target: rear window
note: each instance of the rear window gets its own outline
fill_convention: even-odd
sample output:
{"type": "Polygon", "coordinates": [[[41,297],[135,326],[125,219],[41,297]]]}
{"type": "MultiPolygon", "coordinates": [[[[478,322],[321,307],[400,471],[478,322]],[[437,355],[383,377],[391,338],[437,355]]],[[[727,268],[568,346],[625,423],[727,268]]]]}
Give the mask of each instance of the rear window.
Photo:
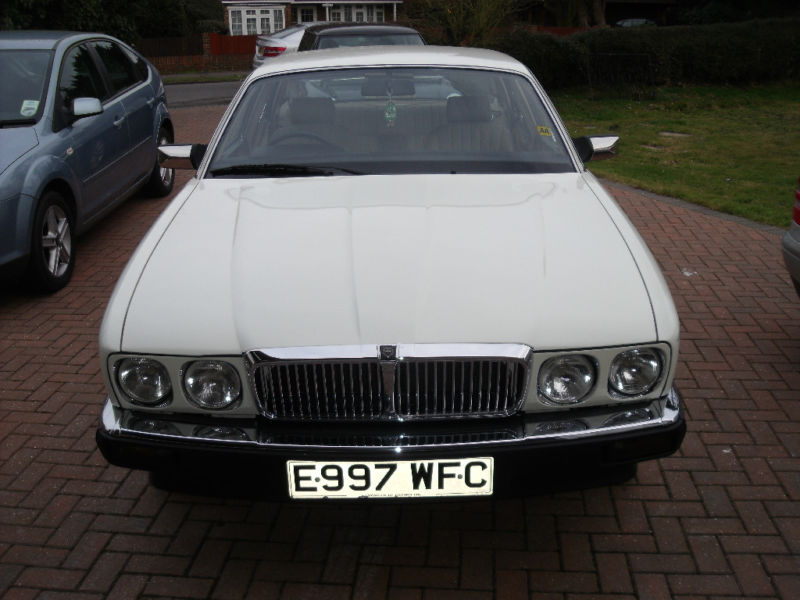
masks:
{"type": "Polygon", "coordinates": [[[334,48],[339,47],[370,46],[401,45],[407,46],[416,45],[425,45],[420,35],[413,33],[406,33],[403,34],[361,35],[326,35],[318,37],[318,49],[334,48]]]}
{"type": "Polygon", "coordinates": [[[290,36],[290,35],[306,28],[299,26],[292,26],[271,34],[269,34],[269,37],[280,39],[290,36]]]}

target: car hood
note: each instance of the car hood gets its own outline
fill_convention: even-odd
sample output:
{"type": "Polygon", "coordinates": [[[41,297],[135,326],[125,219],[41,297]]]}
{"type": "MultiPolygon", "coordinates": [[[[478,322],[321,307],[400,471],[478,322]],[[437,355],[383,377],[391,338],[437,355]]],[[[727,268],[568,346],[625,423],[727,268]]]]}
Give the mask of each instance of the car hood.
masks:
{"type": "Polygon", "coordinates": [[[8,167],[25,154],[38,145],[38,138],[33,127],[28,126],[24,127],[16,127],[0,128],[0,174],[4,172],[8,167]]]}
{"type": "MultiPolygon", "coordinates": [[[[260,348],[317,345],[448,342],[520,342],[538,349],[575,348],[649,341],[657,338],[653,310],[635,259],[609,212],[580,173],[556,175],[464,175],[323,177],[258,180],[200,180],[169,224],[147,262],[129,304],[121,342],[123,351],[189,354],[225,354],[260,348]]],[[[652,260],[647,253],[638,260],[652,260]]]]}

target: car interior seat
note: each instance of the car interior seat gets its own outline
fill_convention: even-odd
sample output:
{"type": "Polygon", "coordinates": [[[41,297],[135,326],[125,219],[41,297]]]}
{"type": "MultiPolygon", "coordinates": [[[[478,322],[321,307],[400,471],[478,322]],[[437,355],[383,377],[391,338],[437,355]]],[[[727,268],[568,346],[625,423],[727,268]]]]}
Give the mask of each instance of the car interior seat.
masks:
{"type": "Polygon", "coordinates": [[[430,133],[428,140],[431,148],[435,150],[458,152],[510,152],[513,148],[512,137],[503,117],[492,112],[489,96],[483,95],[455,96],[448,99],[446,107],[446,123],[430,133]]]}

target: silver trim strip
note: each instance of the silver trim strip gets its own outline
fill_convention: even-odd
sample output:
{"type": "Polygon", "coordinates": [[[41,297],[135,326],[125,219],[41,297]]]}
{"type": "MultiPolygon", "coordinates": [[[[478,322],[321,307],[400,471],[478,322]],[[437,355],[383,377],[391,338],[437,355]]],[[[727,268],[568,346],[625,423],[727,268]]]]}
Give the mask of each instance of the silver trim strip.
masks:
{"type": "MultiPolygon", "coordinates": [[[[509,358],[528,361],[533,353],[532,347],[522,344],[492,343],[452,343],[448,344],[432,343],[409,344],[396,344],[396,359],[409,358],[509,358]]],[[[375,344],[365,345],[341,345],[286,347],[258,349],[245,353],[246,359],[252,363],[266,361],[293,360],[355,359],[380,357],[381,345],[375,344]]]]}

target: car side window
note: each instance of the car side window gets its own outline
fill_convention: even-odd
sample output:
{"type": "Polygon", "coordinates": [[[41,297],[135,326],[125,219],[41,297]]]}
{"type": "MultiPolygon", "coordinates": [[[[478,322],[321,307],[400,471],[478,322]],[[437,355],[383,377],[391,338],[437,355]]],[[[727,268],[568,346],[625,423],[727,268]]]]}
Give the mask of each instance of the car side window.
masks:
{"type": "Polygon", "coordinates": [[[134,66],[134,71],[139,82],[142,82],[147,80],[149,76],[149,70],[146,61],[141,56],[125,47],[121,47],[124,53],[134,66]]]}
{"type": "Polygon", "coordinates": [[[115,43],[103,41],[98,41],[93,44],[96,51],[108,74],[110,83],[112,88],[112,94],[115,95],[143,81],[142,72],[136,66],[122,48],[115,43]]]}
{"type": "Polygon", "coordinates": [[[100,73],[87,47],[82,44],[68,50],[63,60],[61,71],[59,76],[58,93],[59,102],[56,108],[56,122],[59,129],[65,125],[72,108],[73,99],[84,97],[97,98],[103,100],[108,96],[100,73]]]}

